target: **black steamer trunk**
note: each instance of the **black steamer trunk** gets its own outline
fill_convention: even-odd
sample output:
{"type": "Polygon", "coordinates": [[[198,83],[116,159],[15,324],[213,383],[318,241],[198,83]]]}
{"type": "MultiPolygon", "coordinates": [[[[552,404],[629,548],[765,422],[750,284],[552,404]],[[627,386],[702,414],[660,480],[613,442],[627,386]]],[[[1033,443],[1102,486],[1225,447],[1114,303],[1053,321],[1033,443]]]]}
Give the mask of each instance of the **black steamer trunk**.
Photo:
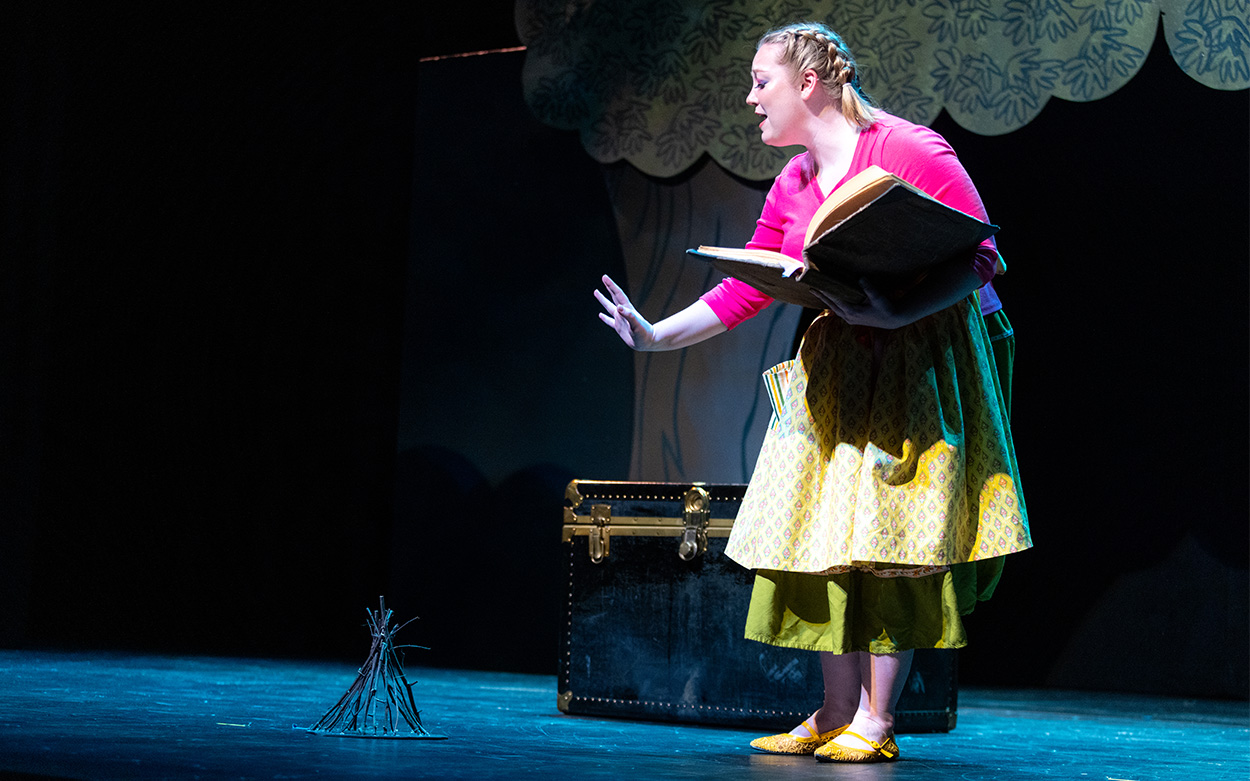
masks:
{"type": "MultiPolygon", "coordinates": [[[[744,639],[743,630],[754,574],[724,556],[725,545],[747,486],[738,484],[686,484],[574,480],[567,488],[563,532],[568,568],[568,613],[561,633],[558,706],[565,713],[757,728],[766,731],[786,731],[808,717],[822,701],[823,685],[817,653],[767,645],[744,639]]],[[[954,650],[919,649],[896,714],[896,732],[947,732],[956,722],[957,658],[954,650]]]]}

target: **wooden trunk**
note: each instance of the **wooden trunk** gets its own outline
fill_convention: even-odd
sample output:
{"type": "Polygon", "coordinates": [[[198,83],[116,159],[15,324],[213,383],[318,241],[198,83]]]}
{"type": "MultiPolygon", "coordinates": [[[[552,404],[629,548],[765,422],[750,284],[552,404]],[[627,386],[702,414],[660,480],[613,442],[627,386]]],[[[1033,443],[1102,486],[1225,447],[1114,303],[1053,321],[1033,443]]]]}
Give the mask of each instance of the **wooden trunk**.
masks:
{"type": "MultiPolygon", "coordinates": [[[[568,568],[568,604],[560,645],[558,707],[565,713],[749,727],[775,731],[786,731],[809,716],[821,703],[824,688],[817,653],[767,645],[744,639],[743,630],[754,574],[723,555],[726,542],[746,488],[745,484],[685,484],[575,480],[567,487],[563,532],[568,568]]],[[[957,656],[954,650],[918,649],[896,716],[896,732],[947,732],[956,722],[957,656]]]]}

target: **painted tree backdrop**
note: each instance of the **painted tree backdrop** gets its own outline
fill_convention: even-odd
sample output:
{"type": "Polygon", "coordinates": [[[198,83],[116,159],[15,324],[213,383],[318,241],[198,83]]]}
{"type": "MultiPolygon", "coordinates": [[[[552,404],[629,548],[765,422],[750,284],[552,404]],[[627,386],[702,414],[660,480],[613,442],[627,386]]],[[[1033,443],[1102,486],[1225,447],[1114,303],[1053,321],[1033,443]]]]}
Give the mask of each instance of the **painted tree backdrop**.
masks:
{"type": "Polygon", "coordinates": [[[996,135],[1016,130],[1035,118],[1052,96],[1071,101],[1095,101],[1119,89],[1140,70],[1163,19],[1163,33],[1178,65],[1192,78],[1215,89],[1234,90],[1250,87],[1250,2],[1239,0],[854,0],[834,3],[797,2],[793,0],[517,0],[517,25],[528,50],[523,83],[528,103],[541,120],[554,127],[579,130],[585,149],[599,162],[626,160],[653,176],[675,176],[706,153],[728,171],[751,180],[772,179],[787,153],[762,146],[751,109],[744,104],[754,43],[765,30],[794,20],[824,21],[844,36],[861,64],[863,86],[888,112],[927,125],[945,108],[960,125],[982,135],[996,135]]]}

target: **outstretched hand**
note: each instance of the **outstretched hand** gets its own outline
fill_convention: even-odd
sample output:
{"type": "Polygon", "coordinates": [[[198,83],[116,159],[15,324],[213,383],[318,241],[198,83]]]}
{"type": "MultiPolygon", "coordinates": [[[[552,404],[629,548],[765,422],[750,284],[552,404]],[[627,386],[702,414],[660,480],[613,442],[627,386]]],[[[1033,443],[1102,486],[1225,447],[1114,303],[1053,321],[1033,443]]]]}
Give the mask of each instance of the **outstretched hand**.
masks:
{"type": "Polygon", "coordinates": [[[606,311],[598,316],[603,322],[612,327],[624,342],[634,350],[645,351],[653,349],[655,344],[654,327],[635,310],[628,297],[620,287],[605,274],[601,279],[611,298],[611,300],[596,288],[594,295],[606,311]]]}

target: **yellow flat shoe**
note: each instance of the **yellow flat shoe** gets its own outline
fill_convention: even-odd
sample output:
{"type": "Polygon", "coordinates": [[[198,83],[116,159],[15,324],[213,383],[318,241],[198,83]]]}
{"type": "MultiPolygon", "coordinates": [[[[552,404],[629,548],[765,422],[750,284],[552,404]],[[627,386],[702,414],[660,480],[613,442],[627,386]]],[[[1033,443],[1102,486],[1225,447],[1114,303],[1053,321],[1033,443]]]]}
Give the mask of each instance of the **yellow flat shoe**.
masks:
{"type": "Polygon", "coordinates": [[[863,741],[872,748],[871,750],[851,748],[832,742],[827,743],[813,753],[817,760],[829,762],[868,763],[893,761],[899,759],[899,750],[893,736],[888,736],[882,744],[867,739],[847,729],[843,729],[840,733],[850,735],[863,741]]]}
{"type": "Polygon", "coordinates": [[[757,738],[749,743],[752,748],[768,753],[795,755],[810,755],[842,733],[848,725],[823,733],[817,733],[814,724],[809,720],[804,720],[803,725],[809,732],[809,737],[800,737],[786,733],[757,738]]]}

